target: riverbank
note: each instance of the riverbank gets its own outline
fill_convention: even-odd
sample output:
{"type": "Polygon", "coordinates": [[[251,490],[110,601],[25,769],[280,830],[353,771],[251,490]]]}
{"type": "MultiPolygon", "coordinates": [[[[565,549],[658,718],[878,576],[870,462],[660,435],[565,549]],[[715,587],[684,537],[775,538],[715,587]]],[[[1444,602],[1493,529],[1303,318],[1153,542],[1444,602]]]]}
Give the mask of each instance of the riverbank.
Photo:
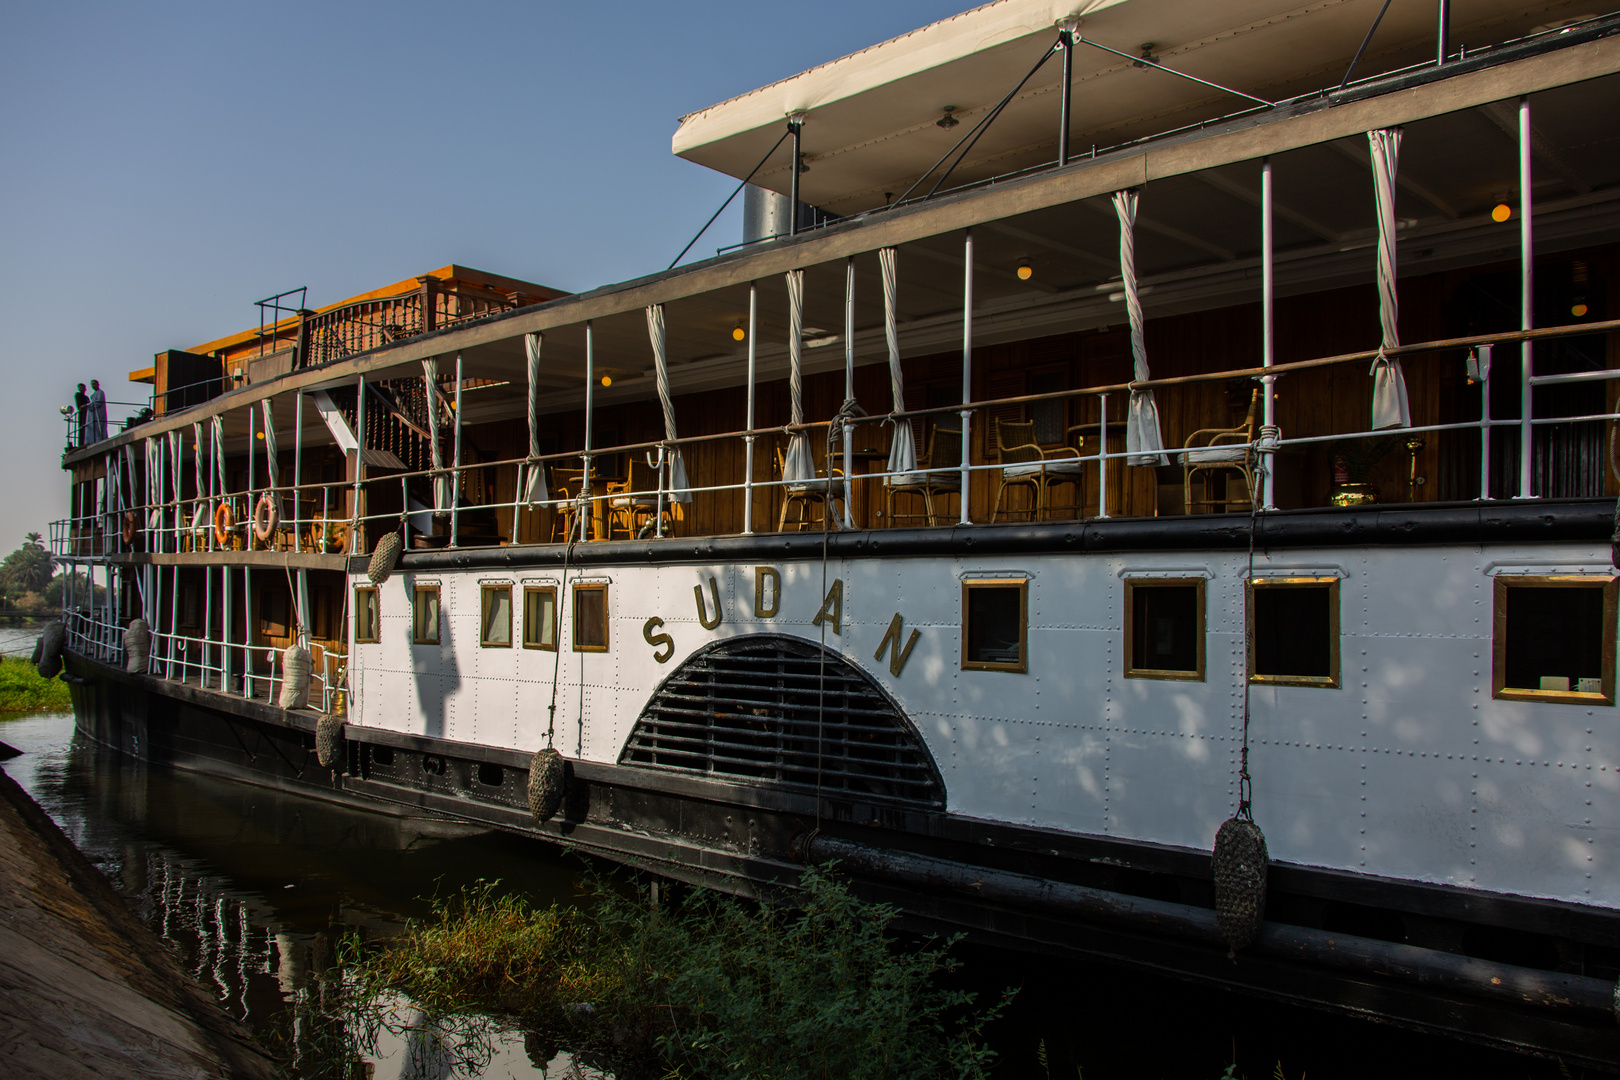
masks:
{"type": "Polygon", "coordinates": [[[0,716],[26,712],[67,712],[73,709],[68,685],[57,679],[43,679],[26,657],[0,656],[0,716]]]}
{"type": "Polygon", "coordinates": [[[201,986],[180,969],[158,938],[129,912],[114,890],[14,780],[0,772],[0,1046],[5,1047],[7,1077],[61,1080],[110,1076],[171,1078],[216,1077],[269,1080],[277,1075],[275,1063],[254,1045],[244,1029],[225,1015],[201,986]]]}

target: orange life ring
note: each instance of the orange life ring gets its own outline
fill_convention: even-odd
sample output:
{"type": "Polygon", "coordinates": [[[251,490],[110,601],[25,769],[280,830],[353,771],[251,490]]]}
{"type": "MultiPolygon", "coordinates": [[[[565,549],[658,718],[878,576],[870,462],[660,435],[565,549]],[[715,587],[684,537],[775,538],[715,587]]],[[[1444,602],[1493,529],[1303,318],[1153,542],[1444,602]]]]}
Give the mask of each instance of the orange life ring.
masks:
{"type": "Polygon", "coordinates": [[[214,535],[216,541],[221,547],[228,546],[235,525],[234,514],[229,501],[221,501],[214,512],[214,535]]]}
{"type": "Polygon", "coordinates": [[[136,514],[132,511],[126,511],[123,515],[122,521],[121,534],[123,541],[126,545],[132,545],[135,540],[138,528],[136,514]]]}
{"type": "Polygon", "coordinates": [[[261,495],[255,506],[252,520],[254,536],[261,542],[268,542],[275,533],[279,524],[279,510],[270,493],[267,492],[261,495]]]}

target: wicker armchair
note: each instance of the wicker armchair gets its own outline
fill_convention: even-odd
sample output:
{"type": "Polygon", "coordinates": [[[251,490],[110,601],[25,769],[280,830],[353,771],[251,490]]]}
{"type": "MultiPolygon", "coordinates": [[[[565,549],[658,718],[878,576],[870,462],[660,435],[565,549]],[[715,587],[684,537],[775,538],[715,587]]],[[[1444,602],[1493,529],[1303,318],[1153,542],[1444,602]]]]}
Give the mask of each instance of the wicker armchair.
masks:
{"type": "Polygon", "coordinates": [[[1008,422],[997,419],[995,423],[995,449],[1000,465],[1000,480],[991,517],[992,523],[1001,511],[1004,495],[1009,487],[1026,486],[1031,488],[1032,505],[1029,512],[1034,520],[1044,520],[1048,510],[1055,508],[1050,503],[1050,488],[1062,484],[1074,485],[1075,503],[1057,509],[1079,509],[1083,501],[1083,483],[1085,463],[1075,448],[1063,447],[1050,450],[1044,449],[1035,442],[1035,424],[1031,422],[1008,422]]]}
{"type": "Polygon", "coordinates": [[[1227,429],[1198,429],[1185,440],[1182,458],[1184,477],[1184,509],[1191,514],[1195,504],[1191,494],[1195,474],[1201,482],[1201,497],[1195,505],[1208,506],[1212,512],[1218,508],[1253,505],[1255,453],[1253,442],[1260,390],[1252,392],[1246,416],[1240,426],[1227,429]],[[1244,479],[1246,497],[1216,496],[1211,489],[1210,482],[1214,475],[1236,473],[1244,479]]]}
{"type": "Polygon", "coordinates": [[[923,517],[928,525],[936,524],[935,495],[947,496],[953,494],[961,498],[960,472],[922,472],[959,464],[961,457],[961,432],[957,429],[935,427],[930,434],[926,457],[919,463],[919,472],[894,475],[885,479],[885,516],[891,522],[902,516],[909,518],[923,517]],[[923,499],[924,514],[896,515],[895,500],[898,495],[917,495],[923,499]]]}
{"type": "MultiPolygon", "coordinates": [[[[777,531],[785,531],[789,523],[789,510],[797,506],[799,511],[793,525],[796,531],[801,531],[808,525],[822,524],[823,520],[813,520],[810,516],[810,508],[818,505],[821,509],[822,517],[831,528],[839,528],[839,517],[827,518],[827,504],[829,499],[842,505],[843,497],[842,485],[832,482],[843,478],[842,470],[834,467],[830,476],[818,475],[817,479],[794,483],[783,487],[783,499],[777,531]]],[[[786,449],[778,445],[775,450],[776,475],[780,478],[785,475],[786,449]]]]}

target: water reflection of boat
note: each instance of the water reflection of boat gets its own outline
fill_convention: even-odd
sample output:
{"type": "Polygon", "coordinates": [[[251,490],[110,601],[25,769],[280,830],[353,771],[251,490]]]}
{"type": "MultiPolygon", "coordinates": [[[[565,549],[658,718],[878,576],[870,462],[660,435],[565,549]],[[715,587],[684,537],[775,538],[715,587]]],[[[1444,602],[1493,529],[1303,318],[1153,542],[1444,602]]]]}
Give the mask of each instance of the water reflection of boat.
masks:
{"type": "Polygon", "coordinates": [[[709,261],[575,297],[456,266],[186,352],[163,353],[153,371],[161,412],[147,425],[69,454],[77,513],[52,533],[60,555],[114,586],[71,618],[70,662],[81,723],[93,737],[151,762],[498,826],[744,894],[796,876],[801,860],[837,856],[873,895],[995,941],[1137,964],[1224,986],[1613,1064],[1620,872],[1611,832],[1620,774],[1602,727],[1615,704],[1613,395],[1620,166],[1599,137],[1620,111],[1619,17],[1479,0],[1435,52],[1429,16],[1394,10],[1359,62],[1373,0],[1302,11],[1282,4],[1100,3],[1075,27],[1037,0],[1004,0],[684,118],[676,152],[753,183],[750,244],[709,261]],[[1263,928],[1233,963],[1215,908],[1210,842],[1251,793],[1272,854],[1263,928]],[[561,811],[537,816],[527,792],[535,750],[554,745],[570,759],[561,811]],[[315,686],[283,709],[277,651],[297,639],[312,644],[315,686]],[[139,613],[152,627],[150,656],[127,673],[121,622],[139,613]],[[405,553],[372,580],[363,556],[398,539],[405,553]]]}

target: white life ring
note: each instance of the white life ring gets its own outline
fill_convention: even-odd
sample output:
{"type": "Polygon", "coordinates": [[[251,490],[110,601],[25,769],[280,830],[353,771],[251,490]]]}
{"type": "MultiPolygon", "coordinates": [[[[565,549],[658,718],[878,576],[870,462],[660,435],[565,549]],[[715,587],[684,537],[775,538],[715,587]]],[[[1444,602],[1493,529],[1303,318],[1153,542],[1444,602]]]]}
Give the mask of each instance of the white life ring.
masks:
{"type": "Polygon", "coordinates": [[[261,542],[268,542],[274,535],[279,524],[279,509],[269,492],[262,494],[255,506],[252,522],[254,536],[261,542]]]}

